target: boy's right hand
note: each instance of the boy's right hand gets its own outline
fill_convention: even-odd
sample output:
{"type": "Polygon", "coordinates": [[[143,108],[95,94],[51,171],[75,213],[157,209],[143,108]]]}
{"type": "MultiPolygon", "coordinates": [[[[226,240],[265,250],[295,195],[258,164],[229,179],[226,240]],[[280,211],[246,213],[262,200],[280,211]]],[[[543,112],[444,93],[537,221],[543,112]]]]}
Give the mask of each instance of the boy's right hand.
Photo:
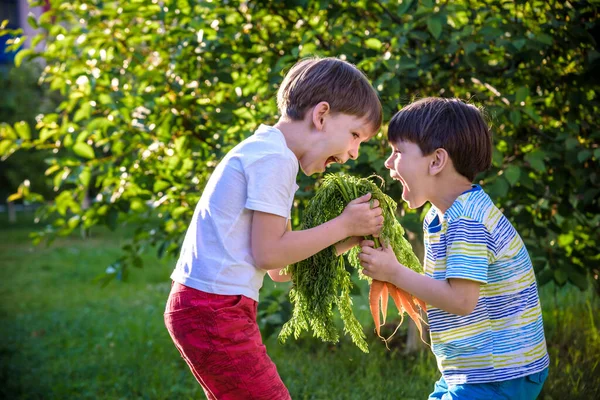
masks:
{"type": "Polygon", "coordinates": [[[368,193],[350,202],[346,207],[340,216],[344,221],[347,231],[347,236],[366,236],[371,235],[378,236],[383,226],[384,219],[382,215],[382,210],[379,206],[378,200],[374,200],[371,205],[371,193],[368,193]]]}

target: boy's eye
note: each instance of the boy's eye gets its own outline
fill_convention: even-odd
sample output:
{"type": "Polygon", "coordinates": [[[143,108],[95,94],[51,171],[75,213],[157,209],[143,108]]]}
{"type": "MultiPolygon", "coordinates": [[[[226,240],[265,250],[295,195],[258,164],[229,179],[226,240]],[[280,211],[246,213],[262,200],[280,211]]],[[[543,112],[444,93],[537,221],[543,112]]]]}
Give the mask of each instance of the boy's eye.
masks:
{"type": "Polygon", "coordinates": [[[356,139],[360,137],[357,133],[356,133],[353,132],[352,134],[355,140],[356,139]]]}

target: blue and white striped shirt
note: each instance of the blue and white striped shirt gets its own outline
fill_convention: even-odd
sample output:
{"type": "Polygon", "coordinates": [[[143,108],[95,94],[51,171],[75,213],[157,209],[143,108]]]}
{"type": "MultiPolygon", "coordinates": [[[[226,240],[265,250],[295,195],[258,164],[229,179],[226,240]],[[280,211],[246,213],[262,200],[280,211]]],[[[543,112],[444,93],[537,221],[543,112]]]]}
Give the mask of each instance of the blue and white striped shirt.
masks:
{"type": "Polygon", "coordinates": [[[549,361],[543,328],[541,308],[532,264],[522,239],[511,224],[480,186],[475,185],[472,189],[460,195],[439,221],[441,213],[433,206],[424,221],[425,241],[425,274],[437,280],[445,280],[451,278],[473,280],[481,283],[479,300],[473,312],[466,316],[460,316],[429,306],[428,313],[432,346],[439,368],[448,384],[465,384],[501,381],[518,378],[539,372],[548,367],[549,361]]]}

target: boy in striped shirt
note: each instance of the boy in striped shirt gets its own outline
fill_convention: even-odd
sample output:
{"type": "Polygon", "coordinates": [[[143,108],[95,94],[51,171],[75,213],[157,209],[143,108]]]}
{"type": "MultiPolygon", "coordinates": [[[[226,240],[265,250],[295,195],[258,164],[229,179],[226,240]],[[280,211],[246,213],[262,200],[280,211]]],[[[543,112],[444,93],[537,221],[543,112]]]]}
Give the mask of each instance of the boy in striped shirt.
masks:
{"type": "Polygon", "coordinates": [[[522,240],[511,224],[480,186],[471,184],[477,174],[489,168],[492,154],[491,133],[479,109],[456,99],[426,98],[406,106],[392,118],[387,132],[393,154],[384,162],[392,177],[403,184],[402,198],[410,208],[418,208],[428,201],[433,205],[424,222],[425,258],[425,274],[421,275],[401,265],[390,248],[373,249],[373,241],[363,241],[361,259],[365,274],[375,279],[389,282],[427,302],[432,348],[442,375],[429,399],[536,399],[547,377],[549,362],[543,327],[541,310],[532,263],[522,240]]]}

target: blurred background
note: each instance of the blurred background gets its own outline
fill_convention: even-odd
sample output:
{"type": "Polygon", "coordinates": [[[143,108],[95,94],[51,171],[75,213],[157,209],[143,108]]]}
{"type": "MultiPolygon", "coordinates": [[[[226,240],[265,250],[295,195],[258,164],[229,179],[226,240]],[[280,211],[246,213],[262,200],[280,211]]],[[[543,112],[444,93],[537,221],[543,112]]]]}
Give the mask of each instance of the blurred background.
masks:
{"type": "MultiPolygon", "coordinates": [[[[225,153],[262,123],[273,124],[278,120],[275,93],[286,71],[298,60],[309,56],[336,56],[355,64],[372,80],[384,106],[384,122],[410,101],[427,96],[458,97],[485,108],[494,133],[493,167],[476,178],[516,227],[526,243],[536,269],[551,360],[550,375],[540,399],[600,399],[599,269],[600,221],[599,26],[599,1],[401,0],[168,1],[148,0],[110,1],[1,0],[0,9],[0,107],[0,399],[148,399],[203,398],[203,394],[167,334],[162,317],[172,271],[183,236],[206,181],[225,153]]],[[[308,335],[282,345],[276,340],[280,327],[289,317],[288,284],[274,284],[267,279],[261,293],[259,323],[269,351],[294,399],[424,399],[439,376],[431,350],[414,340],[413,327],[406,321],[387,349],[373,333],[365,281],[355,280],[355,312],[368,335],[370,354],[361,353],[346,337],[336,344],[318,342],[308,335]]],[[[422,218],[428,209],[408,210],[400,200],[401,186],[391,181],[383,165],[388,152],[385,124],[380,134],[362,147],[359,159],[330,169],[366,176],[376,173],[385,179],[384,191],[399,202],[398,215],[418,255],[422,257],[422,218]]],[[[297,229],[304,206],[323,176],[299,176],[293,223],[297,229]]],[[[385,328],[393,331],[399,317],[385,328]]]]}

